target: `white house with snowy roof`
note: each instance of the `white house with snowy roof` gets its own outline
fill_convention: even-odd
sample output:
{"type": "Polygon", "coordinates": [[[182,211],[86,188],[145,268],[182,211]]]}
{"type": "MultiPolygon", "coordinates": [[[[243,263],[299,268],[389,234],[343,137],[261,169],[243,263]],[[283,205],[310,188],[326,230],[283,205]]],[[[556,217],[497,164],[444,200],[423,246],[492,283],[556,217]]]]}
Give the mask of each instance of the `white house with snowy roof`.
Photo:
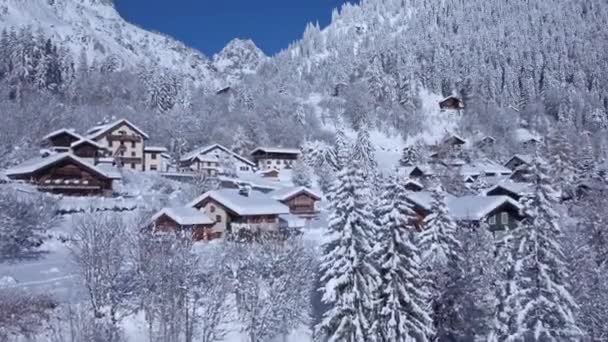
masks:
{"type": "Polygon", "coordinates": [[[208,173],[212,172],[222,173],[221,170],[225,168],[232,168],[238,173],[250,173],[254,171],[255,163],[220,144],[214,144],[202,147],[181,156],[179,162],[180,168],[208,173]]]}
{"type": "Polygon", "coordinates": [[[145,171],[145,144],[149,137],[144,131],[125,118],[109,123],[96,126],[88,130],[86,137],[109,149],[111,155],[125,167],[134,170],[145,171]]]}
{"type": "Polygon", "coordinates": [[[258,147],[251,152],[251,155],[258,168],[261,170],[276,169],[280,171],[286,169],[291,169],[299,158],[301,154],[300,149],[292,148],[268,147],[258,147]]]}

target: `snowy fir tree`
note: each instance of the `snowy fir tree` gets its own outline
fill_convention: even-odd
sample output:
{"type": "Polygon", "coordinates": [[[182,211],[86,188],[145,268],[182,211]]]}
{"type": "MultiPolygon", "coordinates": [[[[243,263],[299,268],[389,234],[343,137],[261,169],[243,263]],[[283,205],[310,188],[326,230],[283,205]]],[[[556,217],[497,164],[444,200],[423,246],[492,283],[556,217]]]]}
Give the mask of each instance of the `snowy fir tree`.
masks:
{"type": "Polygon", "coordinates": [[[429,296],[424,287],[420,270],[420,260],[419,251],[414,242],[416,214],[408,203],[406,190],[398,179],[392,177],[385,181],[379,205],[375,211],[378,227],[378,245],[375,254],[381,278],[377,304],[378,309],[379,335],[379,341],[394,342],[416,341],[420,342],[430,341],[433,335],[433,328],[429,310],[429,296]]]}
{"type": "Polygon", "coordinates": [[[575,173],[572,145],[568,139],[568,131],[565,126],[560,125],[560,127],[552,132],[549,137],[548,151],[551,176],[554,181],[555,187],[560,198],[572,197],[572,186],[574,181],[575,173]]]}
{"type": "Polygon", "coordinates": [[[524,220],[520,226],[512,231],[513,265],[512,278],[505,281],[513,282],[511,292],[506,299],[507,312],[511,315],[508,319],[508,329],[504,337],[508,341],[575,341],[580,339],[582,333],[575,320],[576,304],[570,292],[567,266],[560,240],[561,234],[558,215],[554,209],[556,194],[551,186],[546,163],[537,156],[530,168],[533,191],[522,199],[524,220]]]}
{"type": "Polygon", "coordinates": [[[296,162],[293,167],[292,172],[292,181],[294,185],[299,186],[312,187],[312,170],[305,162],[301,157],[296,162]]]}
{"type": "Polygon", "coordinates": [[[375,175],[377,171],[377,162],[375,158],[375,149],[372,144],[369,131],[367,125],[363,125],[357,133],[357,137],[355,142],[353,154],[353,158],[358,161],[360,166],[364,173],[366,178],[373,182],[375,175]]]}
{"type": "Polygon", "coordinates": [[[402,166],[415,166],[420,160],[420,151],[418,151],[418,149],[416,145],[411,145],[413,146],[407,146],[403,149],[401,159],[400,157],[399,164],[402,166]]]}
{"type": "Polygon", "coordinates": [[[435,331],[435,340],[443,341],[458,339],[462,333],[461,328],[465,319],[464,312],[460,312],[459,303],[463,272],[461,268],[462,248],[457,236],[457,226],[447,211],[446,196],[442,188],[438,186],[432,191],[431,213],[425,219],[423,229],[418,238],[418,243],[421,249],[423,272],[431,296],[432,314],[435,331]]]}
{"type": "Polygon", "coordinates": [[[370,257],[374,231],[373,215],[368,208],[368,199],[366,195],[364,173],[355,163],[349,162],[338,174],[331,201],[331,211],[326,241],[323,246],[320,269],[323,295],[322,301],[328,306],[321,323],[317,327],[317,333],[321,340],[333,342],[342,341],[362,342],[375,340],[372,335],[373,325],[377,321],[374,316],[374,295],[378,286],[379,276],[370,257]]]}

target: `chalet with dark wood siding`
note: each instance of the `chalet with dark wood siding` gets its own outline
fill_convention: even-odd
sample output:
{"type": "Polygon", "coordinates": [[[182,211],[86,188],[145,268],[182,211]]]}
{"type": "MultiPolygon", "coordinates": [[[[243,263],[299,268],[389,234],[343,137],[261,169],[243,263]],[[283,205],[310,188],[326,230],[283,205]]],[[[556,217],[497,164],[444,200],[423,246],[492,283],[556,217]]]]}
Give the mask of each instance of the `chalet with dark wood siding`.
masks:
{"type": "Polygon", "coordinates": [[[252,151],[251,155],[258,168],[262,170],[272,169],[276,169],[280,170],[285,169],[291,169],[300,156],[301,154],[300,149],[284,148],[279,148],[259,147],[252,151]]]}
{"type": "Polygon", "coordinates": [[[89,139],[84,138],[71,144],[70,148],[73,154],[77,157],[98,160],[96,159],[105,157],[108,153],[108,149],[105,147],[89,139]]]}
{"type": "Polygon", "coordinates": [[[454,96],[449,96],[439,102],[439,106],[442,111],[449,110],[460,110],[464,109],[464,105],[463,101],[459,98],[454,96]]]}
{"type": "Polygon", "coordinates": [[[288,206],[291,214],[308,218],[316,217],[319,212],[316,205],[321,199],[321,195],[308,188],[300,186],[301,187],[293,187],[276,190],[269,194],[272,198],[288,206]]]}
{"type": "Polygon", "coordinates": [[[113,190],[113,181],[121,178],[121,175],[108,169],[103,169],[69,153],[61,153],[43,157],[35,158],[13,168],[6,170],[5,173],[9,178],[16,180],[21,180],[34,185],[41,191],[74,196],[101,195],[111,195],[113,190]]]}
{"type": "Polygon", "coordinates": [[[60,129],[50,133],[43,137],[43,141],[45,146],[49,146],[53,150],[60,152],[66,152],[70,150],[71,145],[78,141],[84,138],[78,134],[74,130],[66,129],[60,129]]]}
{"type": "Polygon", "coordinates": [[[187,234],[195,241],[206,241],[215,239],[221,237],[221,233],[213,232],[212,228],[215,222],[203,212],[191,207],[178,207],[176,208],[164,208],[152,217],[152,229],[158,233],[166,233],[187,234]]]}
{"type": "Polygon", "coordinates": [[[507,230],[515,228],[523,218],[520,204],[511,198],[506,196],[466,196],[462,197],[453,197],[447,200],[448,210],[453,219],[462,223],[475,226],[479,226],[484,222],[490,231],[494,232],[507,230]]]}

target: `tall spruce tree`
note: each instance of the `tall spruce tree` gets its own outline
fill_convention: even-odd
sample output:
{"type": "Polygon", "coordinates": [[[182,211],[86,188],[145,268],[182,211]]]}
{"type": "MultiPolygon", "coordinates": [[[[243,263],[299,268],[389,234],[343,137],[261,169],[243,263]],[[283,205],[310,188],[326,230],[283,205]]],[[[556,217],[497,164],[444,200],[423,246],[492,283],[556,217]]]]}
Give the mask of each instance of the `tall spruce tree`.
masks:
{"type": "Polygon", "coordinates": [[[511,315],[508,319],[508,328],[505,341],[578,341],[582,333],[575,322],[575,303],[568,286],[568,272],[560,241],[561,231],[558,223],[559,217],[553,208],[556,194],[551,185],[546,163],[537,155],[530,169],[530,180],[533,187],[533,193],[522,198],[524,221],[520,226],[512,231],[513,263],[512,278],[506,280],[512,282],[512,291],[506,299],[507,312],[511,315]]]}
{"type": "Polygon", "coordinates": [[[375,212],[378,224],[379,240],[376,253],[379,266],[379,272],[382,280],[378,293],[379,297],[377,305],[379,309],[379,341],[396,342],[414,341],[423,342],[431,340],[433,333],[432,321],[430,317],[428,304],[429,295],[424,287],[420,271],[420,260],[419,251],[413,240],[416,216],[407,199],[407,191],[396,178],[392,177],[385,182],[379,205],[375,212]]]}
{"type": "Polygon", "coordinates": [[[356,141],[354,147],[353,158],[358,161],[360,166],[364,173],[365,178],[373,182],[375,178],[377,170],[377,162],[375,158],[375,150],[372,145],[369,131],[367,125],[363,125],[358,131],[356,141]]]}
{"type": "Polygon", "coordinates": [[[462,248],[457,236],[457,226],[449,214],[446,202],[446,195],[442,187],[438,186],[432,191],[431,214],[426,217],[423,231],[419,236],[419,243],[421,250],[425,281],[431,295],[432,316],[436,333],[434,339],[438,341],[450,341],[457,340],[462,334],[462,322],[466,317],[460,307],[460,302],[463,271],[461,267],[462,248]]]}
{"type": "Polygon", "coordinates": [[[328,341],[350,341],[354,342],[373,341],[372,326],[375,321],[373,302],[379,280],[377,271],[370,259],[374,230],[373,215],[368,207],[369,200],[365,186],[364,173],[355,162],[351,161],[339,173],[333,191],[327,239],[323,246],[320,270],[323,296],[322,301],[329,307],[317,329],[320,339],[328,341]]]}

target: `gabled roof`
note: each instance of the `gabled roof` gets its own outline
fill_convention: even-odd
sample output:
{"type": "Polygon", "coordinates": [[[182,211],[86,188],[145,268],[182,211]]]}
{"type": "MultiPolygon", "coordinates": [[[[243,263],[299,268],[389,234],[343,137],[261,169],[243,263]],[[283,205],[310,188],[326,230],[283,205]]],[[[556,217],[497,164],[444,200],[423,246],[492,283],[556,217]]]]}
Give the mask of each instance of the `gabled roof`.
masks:
{"type": "Polygon", "coordinates": [[[59,135],[64,134],[70,135],[76,139],[83,139],[83,137],[77,133],[72,129],[69,129],[63,128],[54,131],[46,135],[41,139],[44,140],[48,140],[59,135]]]}
{"type": "Polygon", "coordinates": [[[428,176],[433,174],[433,170],[429,167],[420,165],[421,166],[415,165],[417,166],[407,166],[399,167],[397,171],[398,174],[404,176],[409,177],[412,173],[414,171],[417,169],[421,172],[424,174],[422,175],[428,176]]]}
{"type": "MultiPolygon", "coordinates": [[[[432,196],[432,192],[428,191],[422,191],[418,192],[412,192],[407,195],[407,199],[414,204],[428,211],[431,211],[432,207],[433,200],[432,196]]],[[[455,197],[453,195],[446,193],[446,200],[448,200],[455,197]]]]}
{"type": "Polygon", "coordinates": [[[259,152],[266,153],[287,154],[293,154],[300,155],[301,153],[300,149],[292,148],[269,147],[258,147],[251,152],[252,155],[259,152]]]}
{"type": "Polygon", "coordinates": [[[107,150],[107,148],[92,140],[87,138],[81,138],[81,139],[75,142],[70,145],[71,148],[74,148],[83,144],[89,144],[94,146],[99,149],[107,150]]]}
{"type": "Polygon", "coordinates": [[[419,189],[423,189],[425,187],[422,184],[412,179],[407,179],[404,184],[406,186],[410,184],[412,184],[419,188],[419,189]]]}
{"type": "Polygon", "coordinates": [[[203,155],[216,148],[220,149],[236,158],[245,163],[253,167],[255,163],[243,157],[222,145],[218,144],[213,144],[211,145],[205,146],[190,152],[184,155],[180,159],[180,161],[186,161],[190,160],[199,155],[203,155]]]}
{"type": "Polygon", "coordinates": [[[508,180],[497,184],[485,190],[484,193],[486,195],[491,192],[498,189],[503,189],[508,192],[515,194],[520,195],[528,194],[532,192],[532,185],[528,183],[515,182],[508,180]]]}
{"type": "Polygon", "coordinates": [[[529,165],[532,163],[533,159],[532,157],[528,155],[517,154],[513,156],[503,165],[508,165],[512,160],[517,159],[526,164],[529,165]]]}
{"type": "Polygon", "coordinates": [[[321,200],[321,195],[313,190],[303,186],[298,186],[296,187],[288,187],[279,189],[271,192],[271,193],[267,194],[274,199],[280,201],[284,201],[288,200],[301,193],[305,193],[317,200],[321,200]]]}
{"type": "Polygon", "coordinates": [[[95,139],[120,125],[125,124],[135,131],[141,135],[146,139],[150,138],[145,132],[126,119],[121,119],[114,122],[107,124],[96,126],[87,131],[88,137],[92,139],[95,139]]]}
{"type": "Polygon", "coordinates": [[[538,135],[533,133],[529,130],[525,128],[519,128],[515,130],[514,135],[515,133],[515,137],[519,142],[538,141],[536,142],[541,141],[542,138],[538,135]]]}
{"type": "Polygon", "coordinates": [[[451,141],[455,141],[460,144],[466,144],[467,142],[467,140],[456,134],[450,134],[442,140],[442,143],[447,143],[451,141]]]}
{"type": "Polygon", "coordinates": [[[510,175],[513,171],[495,162],[488,159],[477,161],[462,166],[460,171],[461,175],[465,176],[475,176],[484,175],[488,173],[493,173],[497,175],[510,175]]]}
{"type": "Polygon", "coordinates": [[[84,160],[70,153],[59,153],[45,157],[39,157],[31,159],[15,167],[9,169],[4,172],[8,176],[17,176],[30,174],[65,160],[69,160],[103,177],[111,179],[116,179],[116,175],[111,173],[84,160]]]}
{"type": "Polygon", "coordinates": [[[184,226],[191,225],[209,225],[215,222],[210,218],[203,212],[191,207],[174,207],[172,208],[164,208],[157,213],[152,217],[152,221],[155,221],[162,216],[165,215],[167,216],[180,225],[184,226]]]}
{"type": "Polygon", "coordinates": [[[507,196],[465,196],[463,197],[454,197],[447,199],[447,203],[449,214],[456,220],[467,220],[478,221],[484,218],[493,211],[505,204],[509,204],[518,210],[522,210],[520,204],[516,201],[507,196]]]}
{"type": "Polygon", "coordinates": [[[187,206],[194,207],[207,199],[211,199],[231,211],[240,216],[276,215],[289,214],[289,208],[285,205],[265,194],[254,190],[250,190],[248,196],[240,194],[239,189],[222,189],[207,192],[189,203],[187,206]]]}

